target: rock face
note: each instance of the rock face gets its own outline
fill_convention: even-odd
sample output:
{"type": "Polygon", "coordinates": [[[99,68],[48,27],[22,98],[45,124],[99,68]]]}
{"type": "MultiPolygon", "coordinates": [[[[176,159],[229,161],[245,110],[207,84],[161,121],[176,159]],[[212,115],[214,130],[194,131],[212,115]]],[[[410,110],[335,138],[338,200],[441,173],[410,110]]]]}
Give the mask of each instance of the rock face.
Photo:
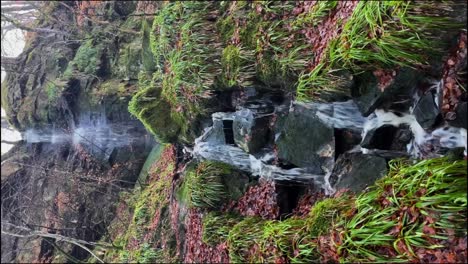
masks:
{"type": "Polygon", "coordinates": [[[467,124],[468,120],[467,111],[468,106],[467,102],[460,102],[456,108],[455,117],[453,120],[449,120],[449,123],[451,126],[464,128],[467,129],[467,124]]]}
{"type": "MultiPolygon", "coordinates": [[[[114,148],[109,158],[105,159],[90,152],[90,147],[83,144],[74,145],[70,142],[66,143],[29,143],[22,141],[2,158],[2,221],[18,224],[17,218],[21,218],[26,224],[44,226],[63,231],[57,231],[62,235],[90,241],[97,241],[105,232],[105,228],[113,218],[115,212],[114,201],[118,200],[119,192],[127,188],[132,187],[151,147],[143,142],[139,145],[135,143],[132,148],[124,147],[114,148]]],[[[27,254],[17,252],[12,255],[2,254],[2,263],[8,263],[15,260],[27,263],[31,263],[43,256],[52,249],[50,245],[44,241],[39,240],[38,252],[27,254]]],[[[2,235],[2,252],[15,252],[16,248],[27,246],[28,239],[19,238],[7,239],[2,235]]],[[[64,245],[68,252],[78,259],[84,259],[88,257],[87,253],[77,247],[71,247],[65,243],[64,245]]]]}
{"type": "MultiPolygon", "coordinates": [[[[110,37],[105,33],[106,29],[96,25],[89,30],[104,40],[99,42],[91,40],[81,42],[81,46],[75,44],[63,45],[63,35],[57,34],[51,34],[46,38],[38,37],[28,40],[27,47],[17,58],[13,68],[8,69],[5,81],[2,85],[2,106],[6,111],[9,122],[18,130],[23,131],[29,128],[39,128],[53,124],[57,127],[65,129],[71,128],[81,112],[99,108],[104,105],[110,120],[124,120],[130,117],[127,107],[130,96],[136,88],[135,81],[138,72],[142,67],[141,43],[128,36],[121,32],[110,37]],[[102,44],[107,41],[107,45],[102,44]]],[[[102,10],[95,12],[104,12],[111,25],[121,28],[125,31],[131,31],[139,28],[138,23],[123,23],[116,10],[120,10],[124,5],[112,3],[110,9],[102,10]]],[[[75,23],[69,10],[57,4],[52,11],[63,23],[53,24],[54,30],[67,32],[66,25],[75,23]]],[[[39,27],[50,27],[45,19],[39,27]]],[[[71,32],[69,38],[74,39],[80,39],[71,32]]]]}
{"type": "Polygon", "coordinates": [[[320,164],[326,159],[334,156],[334,130],[322,122],[316,115],[315,111],[311,110],[297,104],[286,118],[280,132],[279,138],[275,141],[278,149],[278,157],[298,167],[310,167],[316,170],[320,170],[320,164]]]}
{"type": "Polygon", "coordinates": [[[369,72],[356,76],[356,85],[352,91],[352,95],[361,112],[365,116],[369,116],[376,108],[384,108],[400,110],[406,110],[410,105],[413,92],[420,80],[420,74],[414,70],[407,68],[402,68],[396,75],[390,82],[391,83],[380,85],[378,78],[373,73],[369,72]],[[394,102],[406,102],[404,103],[392,103],[394,102]],[[389,103],[391,105],[385,105],[389,103]]]}
{"type": "Polygon", "coordinates": [[[349,189],[354,192],[359,192],[365,189],[367,185],[372,185],[376,180],[387,174],[387,163],[385,159],[380,157],[358,153],[345,153],[339,157],[335,164],[333,171],[330,177],[330,183],[335,190],[345,189],[349,189]]]}
{"type": "Polygon", "coordinates": [[[255,153],[265,146],[268,140],[269,130],[268,126],[269,120],[267,117],[255,118],[252,111],[248,109],[243,109],[245,110],[238,111],[233,121],[233,135],[235,144],[241,148],[248,153],[255,153]]]}
{"type": "Polygon", "coordinates": [[[361,143],[361,147],[369,149],[389,150],[396,151],[406,151],[406,145],[410,142],[413,137],[412,133],[408,125],[401,125],[397,127],[390,125],[385,125],[368,131],[361,143]]]}
{"type": "MultiPolygon", "coordinates": [[[[7,73],[6,79],[2,84],[2,107],[6,112],[9,123],[22,132],[33,130],[47,131],[53,128],[63,134],[78,132],[86,139],[80,140],[77,135],[67,135],[68,139],[59,143],[43,142],[21,142],[8,153],[2,156],[2,220],[19,223],[18,219],[23,219],[26,223],[49,227],[53,230],[62,230],[62,235],[93,241],[99,239],[105,232],[106,226],[113,217],[119,192],[133,186],[153,142],[145,140],[147,133],[142,124],[130,116],[127,108],[129,99],[137,88],[135,79],[142,66],[141,44],[132,32],[138,32],[141,26],[137,20],[121,19],[135,9],[136,3],[108,3],[94,10],[96,15],[100,16],[107,24],[94,24],[90,22],[83,26],[83,30],[93,38],[69,44],[67,40],[82,39],[76,33],[68,31],[70,25],[77,26],[73,15],[65,6],[45,3],[61,24],[38,18],[39,28],[50,28],[68,35],[51,33],[46,35],[37,34],[29,39],[24,50],[7,73]],[[102,113],[104,119],[114,130],[115,134],[97,130],[85,135],[77,129],[87,122],[81,118],[84,113],[102,113]]],[[[21,252],[15,250],[30,245],[26,238],[5,238],[2,234],[2,264],[13,261],[31,263],[51,252],[52,246],[41,240],[35,240],[37,251],[21,252]]],[[[76,247],[66,247],[68,253],[79,259],[86,259],[89,254],[76,247]]],[[[96,119],[91,116],[88,121],[96,123],[96,119]]]]}
{"type": "Polygon", "coordinates": [[[416,105],[413,112],[418,122],[424,129],[428,129],[432,127],[436,123],[437,117],[441,114],[434,100],[433,93],[429,92],[422,96],[416,105]]]}

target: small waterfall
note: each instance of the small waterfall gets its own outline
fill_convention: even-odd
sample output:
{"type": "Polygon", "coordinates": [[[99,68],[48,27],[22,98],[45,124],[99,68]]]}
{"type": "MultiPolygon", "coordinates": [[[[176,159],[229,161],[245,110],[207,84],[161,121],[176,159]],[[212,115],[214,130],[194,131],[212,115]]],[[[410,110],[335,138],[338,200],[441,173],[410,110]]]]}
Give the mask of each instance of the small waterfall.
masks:
{"type": "MultiPolygon", "coordinates": [[[[323,186],[327,192],[332,192],[326,186],[323,174],[313,174],[308,172],[303,168],[284,169],[267,163],[273,159],[275,155],[271,152],[266,153],[258,159],[253,155],[246,152],[239,147],[232,145],[226,144],[223,128],[223,120],[232,120],[238,115],[241,117],[251,116],[250,109],[241,109],[233,113],[224,113],[220,112],[212,114],[213,126],[206,128],[203,134],[195,140],[195,144],[192,150],[187,150],[196,158],[223,162],[231,165],[241,170],[246,171],[255,176],[275,180],[300,181],[312,181],[319,186],[323,186]]],[[[253,118],[248,120],[253,121],[253,118]]]]}
{"type": "MultiPolygon", "coordinates": [[[[401,125],[408,125],[414,137],[412,141],[407,146],[407,152],[412,156],[417,158],[441,156],[436,152],[441,148],[448,148],[465,147],[465,156],[467,152],[467,133],[466,129],[447,126],[442,127],[430,132],[426,132],[417,121],[414,115],[410,114],[397,115],[391,112],[386,112],[383,110],[377,109],[368,119],[364,126],[362,133],[362,139],[371,130],[386,125],[391,125],[397,127],[401,125]]],[[[363,149],[364,154],[368,152],[368,149],[363,149]]]]}
{"type": "Polygon", "coordinates": [[[138,129],[138,124],[132,121],[115,123],[108,122],[104,110],[97,112],[89,112],[82,114],[73,129],[66,131],[63,129],[59,129],[54,126],[40,130],[36,129],[31,129],[26,131],[23,136],[26,142],[33,143],[45,142],[50,143],[70,143],[74,145],[83,145],[94,154],[108,158],[114,148],[124,147],[139,142],[145,141],[147,143],[152,140],[143,128],[138,129]]]}
{"type": "MultiPolygon", "coordinates": [[[[413,135],[413,139],[407,146],[407,152],[411,156],[418,158],[437,155],[437,149],[446,148],[465,147],[465,156],[467,147],[466,143],[467,135],[466,129],[445,126],[428,133],[421,127],[412,113],[401,114],[377,109],[367,118],[363,117],[353,100],[343,102],[323,103],[307,102],[292,102],[289,108],[289,112],[293,111],[300,112],[305,108],[309,115],[313,114],[326,125],[332,128],[347,129],[360,133],[363,140],[368,132],[384,125],[391,125],[397,127],[401,125],[408,125],[413,135]],[[299,106],[303,109],[294,109],[299,106]]],[[[195,140],[194,150],[188,150],[195,157],[199,159],[213,160],[227,163],[256,176],[276,180],[303,181],[311,180],[322,188],[328,194],[335,193],[329,181],[334,165],[334,158],[325,158],[321,167],[325,174],[312,174],[305,168],[284,169],[278,166],[271,165],[271,161],[275,156],[272,150],[258,157],[246,152],[241,148],[226,142],[223,121],[240,119],[244,122],[253,122],[257,118],[265,116],[262,111],[239,107],[237,112],[220,112],[212,114],[213,126],[206,128],[203,134],[195,140]]],[[[362,148],[358,145],[350,152],[359,151],[363,153],[382,153],[402,155],[407,153],[385,150],[375,150],[362,148]]],[[[286,110],[284,105],[274,107],[277,113],[286,110]]],[[[280,133],[275,133],[275,141],[279,138],[280,133]]]]}
{"type": "Polygon", "coordinates": [[[350,129],[356,131],[361,131],[363,127],[366,120],[361,114],[356,104],[351,100],[342,102],[322,103],[313,103],[295,102],[294,104],[303,106],[308,109],[315,110],[318,117],[326,124],[330,127],[337,128],[343,128],[350,129]]]}

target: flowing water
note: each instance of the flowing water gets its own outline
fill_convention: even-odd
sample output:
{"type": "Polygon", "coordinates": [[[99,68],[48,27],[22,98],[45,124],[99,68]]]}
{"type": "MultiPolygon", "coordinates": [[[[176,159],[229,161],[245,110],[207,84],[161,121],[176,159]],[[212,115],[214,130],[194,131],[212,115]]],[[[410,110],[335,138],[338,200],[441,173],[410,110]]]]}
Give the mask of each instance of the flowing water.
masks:
{"type": "Polygon", "coordinates": [[[136,145],[137,144],[149,144],[152,138],[138,123],[130,121],[126,122],[108,122],[104,111],[98,112],[88,112],[81,115],[76,125],[74,124],[70,130],[66,130],[54,127],[39,130],[35,129],[26,130],[23,135],[24,140],[29,143],[35,143],[44,142],[56,144],[57,143],[71,143],[76,146],[83,145],[94,154],[108,157],[114,148],[136,145]]]}
{"type": "MultiPolygon", "coordinates": [[[[293,102],[290,107],[290,112],[297,104],[315,112],[316,116],[329,127],[352,130],[361,133],[363,140],[369,131],[385,125],[391,125],[397,127],[401,125],[408,125],[413,135],[413,139],[407,146],[407,154],[415,158],[424,158],[442,156],[437,152],[442,148],[464,147],[466,152],[467,147],[466,143],[467,135],[466,129],[444,126],[429,132],[424,130],[416,120],[415,116],[411,113],[394,113],[378,109],[367,118],[363,117],[353,100],[344,102],[322,103],[313,103],[293,102]]],[[[237,117],[251,117],[245,120],[253,122],[252,113],[249,109],[240,108],[239,111],[226,113],[220,112],[212,114],[213,125],[205,130],[203,134],[195,140],[194,150],[188,150],[198,159],[216,160],[230,164],[253,175],[274,180],[286,180],[297,181],[312,180],[329,194],[334,192],[328,180],[334,165],[333,160],[321,165],[325,174],[309,174],[306,169],[302,168],[285,169],[268,163],[276,156],[271,151],[258,158],[236,146],[226,143],[223,132],[223,125],[222,120],[232,120],[237,117]]],[[[358,145],[354,150],[360,151],[365,154],[377,151],[363,148],[358,145]]],[[[279,137],[275,135],[275,140],[279,137]]]]}

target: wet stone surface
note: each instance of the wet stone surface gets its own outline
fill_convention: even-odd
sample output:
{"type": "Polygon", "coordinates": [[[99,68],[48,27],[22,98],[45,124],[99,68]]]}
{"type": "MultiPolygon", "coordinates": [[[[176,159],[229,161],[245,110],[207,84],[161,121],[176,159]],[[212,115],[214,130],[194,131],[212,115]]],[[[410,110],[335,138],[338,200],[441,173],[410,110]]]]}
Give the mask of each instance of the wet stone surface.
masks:
{"type": "Polygon", "coordinates": [[[377,156],[358,153],[345,153],[339,157],[336,163],[331,176],[330,177],[330,183],[337,191],[341,189],[348,189],[354,192],[359,192],[363,190],[368,186],[373,184],[378,179],[387,174],[387,163],[385,159],[377,156]]]}

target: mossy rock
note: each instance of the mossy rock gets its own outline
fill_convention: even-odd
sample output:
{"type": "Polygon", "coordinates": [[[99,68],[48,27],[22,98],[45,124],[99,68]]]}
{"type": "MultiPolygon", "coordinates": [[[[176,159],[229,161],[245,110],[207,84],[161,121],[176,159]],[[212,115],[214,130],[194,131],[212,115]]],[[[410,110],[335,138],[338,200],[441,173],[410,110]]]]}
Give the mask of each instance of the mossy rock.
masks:
{"type": "Polygon", "coordinates": [[[131,100],[127,109],[142,122],[148,131],[155,135],[159,142],[165,143],[176,142],[180,131],[180,126],[171,118],[171,107],[168,102],[160,97],[160,92],[156,87],[150,86],[138,92],[131,100]]]}

